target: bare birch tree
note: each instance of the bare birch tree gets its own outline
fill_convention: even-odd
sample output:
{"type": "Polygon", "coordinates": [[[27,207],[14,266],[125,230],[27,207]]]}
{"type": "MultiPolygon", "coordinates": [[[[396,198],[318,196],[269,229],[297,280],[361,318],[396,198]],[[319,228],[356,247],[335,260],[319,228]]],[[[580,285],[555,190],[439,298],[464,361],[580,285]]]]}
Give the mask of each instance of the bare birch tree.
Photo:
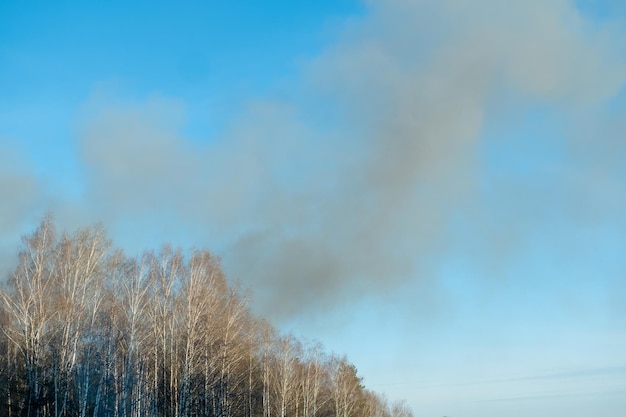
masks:
{"type": "Polygon", "coordinates": [[[332,393],[335,405],[335,417],[356,417],[357,407],[362,397],[362,391],[361,380],[357,375],[356,368],[348,362],[346,357],[339,358],[335,357],[332,362],[331,381],[332,379],[332,393]]]}
{"type": "Polygon", "coordinates": [[[50,345],[54,330],[51,323],[55,315],[48,296],[52,289],[55,264],[54,249],[56,234],[51,220],[47,217],[33,234],[24,238],[24,248],[20,253],[18,266],[10,278],[8,292],[1,293],[5,308],[10,318],[10,324],[3,329],[4,333],[15,345],[23,356],[25,361],[28,385],[28,394],[27,407],[29,416],[39,417],[44,411],[45,406],[42,401],[46,387],[45,382],[49,371],[50,345]]]}
{"type": "Polygon", "coordinates": [[[203,369],[202,365],[200,348],[203,344],[202,324],[206,321],[210,307],[216,303],[218,298],[215,292],[222,277],[215,261],[207,251],[194,253],[184,274],[181,286],[181,309],[179,326],[182,342],[182,352],[181,375],[179,397],[179,415],[184,416],[189,414],[192,398],[192,384],[194,376],[201,373],[203,369]]]}
{"type": "Polygon", "coordinates": [[[90,366],[95,347],[89,337],[94,328],[102,297],[102,289],[106,258],[109,246],[101,228],[82,230],[71,237],[64,235],[56,246],[54,286],[49,297],[54,296],[53,305],[56,313],[54,325],[57,330],[57,336],[54,348],[54,395],[55,415],[67,416],[70,393],[75,393],[81,412],[85,416],[90,382],[92,376],[90,366]],[[75,375],[76,367],[79,362],[79,355],[84,355],[81,361],[81,374],[78,380],[75,375]]]}
{"type": "Polygon", "coordinates": [[[273,390],[272,390],[275,403],[276,411],[279,417],[286,417],[290,412],[292,407],[295,407],[295,398],[297,387],[297,382],[296,373],[298,361],[298,357],[301,350],[301,344],[291,336],[287,336],[279,338],[275,341],[273,355],[273,363],[271,367],[271,371],[273,390]]]}
{"type": "Polygon", "coordinates": [[[305,347],[303,361],[303,369],[301,377],[302,397],[302,413],[303,417],[318,417],[320,411],[329,400],[329,395],[323,396],[323,388],[330,385],[330,376],[328,370],[330,359],[323,351],[322,345],[318,342],[314,342],[305,347]]]}
{"type": "Polygon", "coordinates": [[[152,278],[149,273],[149,258],[145,255],[138,260],[129,260],[122,264],[124,277],[117,283],[118,289],[120,317],[117,325],[123,328],[121,343],[119,353],[123,359],[119,362],[124,365],[120,370],[122,372],[119,401],[119,409],[122,417],[141,415],[142,397],[145,390],[145,376],[141,371],[145,365],[145,357],[142,349],[149,336],[150,327],[147,320],[148,316],[149,294],[152,284],[152,278]]]}

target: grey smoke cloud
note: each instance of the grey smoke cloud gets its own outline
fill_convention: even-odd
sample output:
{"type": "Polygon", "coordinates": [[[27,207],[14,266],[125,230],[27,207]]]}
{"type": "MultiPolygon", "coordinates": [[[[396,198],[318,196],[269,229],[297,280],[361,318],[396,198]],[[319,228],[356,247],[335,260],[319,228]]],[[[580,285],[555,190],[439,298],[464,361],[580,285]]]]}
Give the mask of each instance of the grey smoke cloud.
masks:
{"type": "Polygon", "coordinates": [[[0,145],[4,151],[0,155],[0,194],[2,201],[0,205],[0,272],[6,271],[13,267],[17,251],[13,237],[20,232],[23,227],[28,225],[29,219],[37,215],[41,215],[40,209],[43,198],[41,183],[26,165],[18,150],[12,146],[10,141],[0,139],[0,145]]]}
{"type": "MultiPolygon", "coordinates": [[[[449,212],[481,206],[475,195],[481,167],[477,157],[486,110],[499,107],[503,94],[519,94],[537,102],[570,106],[589,106],[615,94],[624,82],[624,63],[609,33],[593,29],[568,2],[519,2],[514,5],[492,2],[441,1],[436,6],[422,2],[384,1],[371,3],[373,14],[350,24],[345,36],[312,63],[308,73],[310,82],[344,118],[339,124],[340,139],[353,159],[335,180],[337,189],[323,194],[318,202],[321,214],[320,234],[288,239],[272,231],[243,242],[244,255],[241,276],[262,276],[272,292],[268,304],[284,306],[285,313],[322,300],[337,303],[354,294],[392,288],[412,277],[416,268],[428,264],[443,243],[449,212]],[[278,300],[294,300],[291,307],[278,300]]],[[[527,203],[542,196],[543,191],[526,190],[506,197],[513,213],[529,219],[518,224],[530,224],[538,212],[527,203]]],[[[499,247],[500,231],[495,230],[488,239],[499,247]]],[[[278,223],[282,228],[299,230],[299,224],[278,223]]],[[[298,206],[285,206],[298,211],[298,206]]],[[[479,220],[483,215],[478,207],[479,220]]]]}
{"type": "Polygon", "coordinates": [[[5,148],[3,153],[0,157],[0,193],[3,197],[4,202],[0,207],[0,236],[13,232],[18,229],[24,218],[24,213],[29,211],[38,197],[41,191],[37,179],[28,172],[23,170],[18,162],[20,158],[17,151],[5,148]]]}
{"type": "MultiPolygon", "coordinates": [[[[623,87],[626,70],[623,39],[611,26],[594,26],[576,11],[572,3],[564,0],[511,2],[447,0],[436,2],[400,0],[368,0],[369,14],[349,21],[339,39],[305,66],[300,83],[289,97],[252,100],[219,136],[210,142],[195,141],[181,133],[185,123],[185,104],[172,98],[152,97],[139,104],[122,103],[95,96],[87,106],[77,142],[87,177],[87,192],[81,208],[86,219],[102,220],[108,228],[143,246],[147,240],[184,240],[219,248],[229,274],[253,289],[260,309],[276,318],[336,307],[366,294],[385,292],[415,278],[416,271],[426,272],[447,244],[450,216],[467,208],[468,216],[487,223],[477,191],[484,171],[479,157],[486,114],[504,112],[511,96],[533,103],[562,106],[566,112],[593,107],[616,94],[623,87]]],[[[36,191],[26,178],[11,178],[2,187],[23,187],[17,183],[26,181],[26,200],[36,191]]],[[[7,219],[20,211],[21,203],[13,204],[7,219]]]]}

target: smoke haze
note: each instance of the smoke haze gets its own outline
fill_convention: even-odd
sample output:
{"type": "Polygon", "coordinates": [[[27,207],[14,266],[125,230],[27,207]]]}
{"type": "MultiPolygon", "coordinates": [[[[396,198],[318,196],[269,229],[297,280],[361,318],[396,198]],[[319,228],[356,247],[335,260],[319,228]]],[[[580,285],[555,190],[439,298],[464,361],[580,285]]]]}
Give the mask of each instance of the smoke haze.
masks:
{"type": "Polygon", "coordinates": [[[566,201],[586,200],[590,191],[603,195],[590,213],[622,217],[614,208],[623,207],[624,185],[617,178],[617,162],[598,172],[595,167],[617,148],[624,155],[622,131],[618,126],[594,141],[600,125],[592,110],[601,109],[623,89],[626,76],[625,36],[617,25],[595,25],[580,14],[572,2],[563,0],[514,2],[446,0],[442,1],[370,0],[365,15],[349,19],[337,40],[303,65],[300,76],[287,93],[249,100],[216,136],[204,141],[184,133],[188,109],[182,100],[157,95],[132,102],[96,92],[85,105],[77,121],[76,154],[84,174],[84,192],[80,202],[42,195],[43,181],[3,154],[0,172],[0,192],[13,197],[0,207],[0,234],[11,237],[51,207],[60,221],[72,227],[81,222],[103,221],[113,236],[122,236],[131,248],[153,246],[162,240],[218,247],[230,276],[252,288],[260,310],[276,319],[340,306],[364,296],[392,291],[416,278],[428,281],[441,253],[453,245],[452,225],[459,221],[495,251],[512,252],[528,231],[539,226],[544,207],[528,207],[528,202],[543,198],[553,186],[572,190],[566,201]],[[486,124],[531,107],[558,108],[559,117],[567,122],[564,159],[545,172],[547,188],[533,188],[494,176],[484,153],[500,139],[486,136],[486,124]],[[485,183],[500,191],[485,194],[485,183]]]}

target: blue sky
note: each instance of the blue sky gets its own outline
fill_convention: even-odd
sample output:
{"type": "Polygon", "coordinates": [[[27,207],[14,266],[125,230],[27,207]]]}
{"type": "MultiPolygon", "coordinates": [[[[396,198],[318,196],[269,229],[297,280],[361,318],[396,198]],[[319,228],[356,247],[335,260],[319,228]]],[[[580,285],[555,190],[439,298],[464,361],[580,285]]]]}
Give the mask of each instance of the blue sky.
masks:
{"type": "Polygon", "coordinates": [[[228,274],[253,290],[255,310],[270,317],[282,330],[321,340],[330,350],[348,354],[372,389],[407,400],[417,416],[618,416],[626,407],[626,232],[626,122],[626,9],[621,1],[425,1],[395,0],[288,2],[275,0],[216,2],[5,2],[0,3],[0,193],[0,244],[3,269],[9,269],[21,236],[50,211],[62,227],[73,228],[102,221],[115,242],[131,253],[168,243],[207,247],[221,255],[228,274]]]}

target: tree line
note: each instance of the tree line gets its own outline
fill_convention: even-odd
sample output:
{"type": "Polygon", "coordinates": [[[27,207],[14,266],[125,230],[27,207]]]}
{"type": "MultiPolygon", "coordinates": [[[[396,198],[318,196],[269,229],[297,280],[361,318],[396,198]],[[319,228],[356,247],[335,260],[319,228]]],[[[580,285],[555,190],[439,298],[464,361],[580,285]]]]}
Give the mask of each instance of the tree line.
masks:
{"type": "Polygon", "coordinates": [[[113,247],[101,227],[90,227],[71,234],[57,232],[52,221],[46,218],[33,233],[24,237],[18,263],[0,292],[0,415],[36,417],[81,416],[132,417],[149,416],[178,417],[196,416],[227,417],[413,417],[404,403],[391,404],[382,396],[364,387],[355,367],[346,358],[327,353],[317,341],[304,343],[291,336],[279,334],[269,323],[253,315],[240,288],[229,286],[217,258],[203,250],[185,252],[165,246],[158,252],[146,252],[136,257],[129,257],[113,247]]]}

